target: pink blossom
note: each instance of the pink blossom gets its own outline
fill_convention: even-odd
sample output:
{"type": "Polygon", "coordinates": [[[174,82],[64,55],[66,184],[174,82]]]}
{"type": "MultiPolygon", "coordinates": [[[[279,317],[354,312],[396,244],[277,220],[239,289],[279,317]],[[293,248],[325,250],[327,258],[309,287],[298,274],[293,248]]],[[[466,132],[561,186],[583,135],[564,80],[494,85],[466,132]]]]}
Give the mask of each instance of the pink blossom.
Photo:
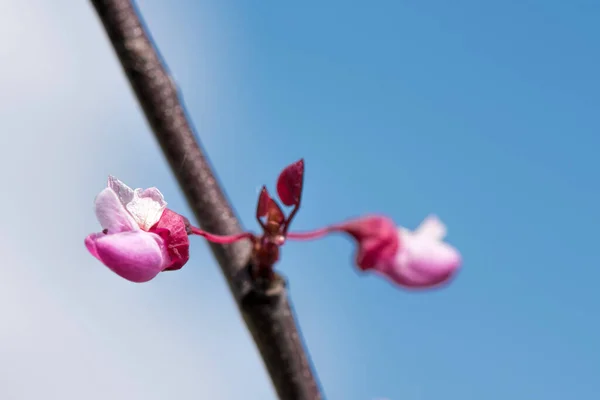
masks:
{"type": "Polygon", "coordinates": [[[393,222],[385,217],[369,217],[341,225],[339,229],[352,235],[358,242],[358,250],[357,265],[364,270],[371,269],[375,272],[386,277],[397,284],[410,288],[431,288],[446,282],[452,277],[461,265],[461,256],[455,248],[443,241],[446,234],[446,227],[436,216],[428,216],[415,231],[402,228],[392,230],[393,222]]]}
{"type": "Polygon", "coordinates": [[[189,259],[189,242],[186,230],[186,219],[166,208],[167,204],[159,190],[155,188],[133,190],[114,177],[108,177],[108,187],[97,196],[95,203],[96,215],[104,232],[89,235],[85,240],[85,244],[90,253],[118,275],[133,282],[145,282],[151,280],[161,271],[181,268],[189,259]]]}
{"type": "Polygon", "coordinates": [[[446,282],[454,275],[461,265],[461,256],[455,248],[443,241],[446,234],[446,227],[436,216],[428,216],[415,231],[397,227],[392,220],[384,216],[373,215],[359,218],[338,225],[334,225],[318,230],[303,233],[291,232],[287,235],[287,239],[296,240],[315,239],[334,232],[343,232],[351,235],[358,245],[355,260],[356,265],[363,271],[371,270],[389,279],[398,285],[409,288],[431,288],[446,282]]]}

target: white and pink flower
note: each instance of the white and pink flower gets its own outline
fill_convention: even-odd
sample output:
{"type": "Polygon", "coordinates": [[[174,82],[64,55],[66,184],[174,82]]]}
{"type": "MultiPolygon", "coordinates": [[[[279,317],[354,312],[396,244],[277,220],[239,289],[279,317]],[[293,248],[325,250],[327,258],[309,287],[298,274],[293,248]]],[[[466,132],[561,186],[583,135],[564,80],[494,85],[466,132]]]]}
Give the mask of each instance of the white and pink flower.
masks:
{"type": "Polygon", "coordinates": [[[109,177],[108,186],[96,197],[95,206],[96,215],[104,232],[89,235],[85,240],[85,244],[90,253],[118,275],[133,282],[145,282],[151,280],[159,273],[166,270],[180,269],[189,260],[189,241],[186,229],[186,219],[166,208],[167,204],[159,190],[155,188],[133,190],[114,177],[109,177]]]}

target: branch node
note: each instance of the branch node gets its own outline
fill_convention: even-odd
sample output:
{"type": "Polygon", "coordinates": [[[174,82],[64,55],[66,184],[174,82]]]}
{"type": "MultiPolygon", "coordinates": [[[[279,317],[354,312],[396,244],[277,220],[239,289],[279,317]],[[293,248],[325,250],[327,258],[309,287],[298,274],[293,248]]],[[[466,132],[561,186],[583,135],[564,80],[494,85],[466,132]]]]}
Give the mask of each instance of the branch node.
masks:
{"type": "Polygon", "coordinates": [[[258,305],[268,305],[275,306],[281,297],[286,295],[286,291],[287,283],[284,277],[274,271],[270,277],[264,277],[260,276],[256,277],[252,273],[254,266],[250,261],[247,266],[239,271],[235,278],[236,285],[238,288],[238,300],[241,307],[245,312],[250,307],[258,305]]]}

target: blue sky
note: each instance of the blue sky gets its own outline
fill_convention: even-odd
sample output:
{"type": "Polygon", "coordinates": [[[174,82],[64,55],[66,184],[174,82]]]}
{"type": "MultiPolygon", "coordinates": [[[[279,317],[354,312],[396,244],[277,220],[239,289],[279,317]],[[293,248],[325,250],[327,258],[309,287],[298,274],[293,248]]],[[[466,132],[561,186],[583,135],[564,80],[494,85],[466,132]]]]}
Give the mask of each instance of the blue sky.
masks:
{"type": "MultiPolygon", "coordinates": [[[[167,7],[160,0],[143,0],[138,3],[183,93],[187,107],[220,178],[246,227],[256,229],[253,214],[260,184],[273,186],[280,169],[303,156],[306,162],[305,193],[294,229],[309,229],[369,212],[386,213],[401,225],[413,228],[429,213],[436,213],[449,227],[448,239],[464,256],[464,268],[450,287],[439,291],[416,293],[399,290],[378,277],[358,273],[351,264],[353,246],[341,237],[286,245],[278,269],[286,276],[306,342],[328,399],[534,399],[595,398],[600,392],[594,383],[600,364],[597,282],[600,277],[595,239],[600,221],[597,156],[600,100],[599,3],[592,1],[451,2],[436,1],[324,2],[307,1],[294,5],[271,1],[186,1],[167,7]]],[[[11,54],[14,80],[1,81],[5,93],[23,94],[23,85],[13,84],[15,78],[31,84],[31,95],[3,104],[3,129],[28,131],[30,135],[2,136],[2,149],[35,147],[21,160],[8,153],[0,163],[5,171],[19,161],[25,166],[10,173],[9,184],[21,188],[25,179],[37,185],[0,203],[6,209],[17,210],[0,231],[4,248],[19,269],[2,269],[4,303],[11,303],[12,329],[0,343],[15,358],[12,364],[0,360],[0,367],[14,383],[27,372],[14,366],[27,353],[35,365],[54,365],[55,359],[46,349],[66,346],[73,351],[44,389],[67,398],[90,397],[90,387],[102,387],[109,398],[179,398],[266,399],[275,397],[208,247],[198,237],[192,247],[192,261],[178,273],[163,274],[146,285],[132,285],[115,278],[84,252],[83,235],[98,228],[90,207],[108,172],[137,187],[158,186],[174,211],[191,214],[140,114],[90,8],[69,9],[66,0],[54,10],[37,0],[7,3],[32,26],[52,27],[24,42],[58,54],[42,72],[26,73],[28,51],[21,52],[6,39],[1,48],[11,54]],[[78,355],[84,348],[97,372],[81,372],[78,355]],[[41,208],[37,189],[55,190],[60,175],[61,196],[49,196],[41,208]],[[62,235],[58,240],[28,228],[32,224],[51,227],[62,235]],[[72,387],[61,375],[80,372],[81,387],[72,387]],[[30,242],[53,257],[28,253],[30,242]],[[41,25],[26,12],[34,2],[41,25]],[[231,385],[230,374],[241,377],[238,385],[231,385]],[[24,335],[31,338],[26,344],[16,344],[24,335]],[[56,315],[47,323],[39,316],[56,315]]],[[[6,399],[37,398],[31,387],[3,384],[6,399]]]]}

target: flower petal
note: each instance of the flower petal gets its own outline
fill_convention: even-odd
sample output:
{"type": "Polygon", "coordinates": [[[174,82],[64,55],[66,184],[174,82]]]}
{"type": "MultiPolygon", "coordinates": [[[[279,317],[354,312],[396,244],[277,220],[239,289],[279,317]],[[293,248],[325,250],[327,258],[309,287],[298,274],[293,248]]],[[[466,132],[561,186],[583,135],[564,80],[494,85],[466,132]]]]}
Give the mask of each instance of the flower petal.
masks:
{"type": "Polygon", "coordinates": [[[113,176],[109,176],[108,181],[108,187],[112,189],[116,194],[120,202],[131,215],[141,229],[148,230],[159,221],[167,205],[162,194],[158,189],[154,187],[146,189],[132,189],[113,176]]]}
{"type": "Polygon", "coordinates": [[[334,229],[350,234],[356,241],[358,248],[356,254],[356,264],[362,270],[368,270],[387,263],[395,257],[399,246],[399,242],[395,223],[391,219],[384,216],[376,215],[372,215],[354,219],[338,226],[334,229]]]}
{"type": "Polygon", "coordinates": [[[138,230],[139,229],[137,224],[121,203],[117,195],[112,188],[108,187],[101,192],[96,198],[95,203],[95,211],[97,218],[103,229],[107,229],[109,233],[114,233],[138,230]]]}
{"type": "Polygon", "coordinates": [[[131,202],[134,196],[134,191],[120,180],[113,176],[108,176],[108,187],[114,191],[122,205],[125,207],[129,202],[131,202]]]}
{"type": "Polygon", "coordinates": [[[167,205],[162,194],[158,189],[153,187],[144,190],[142,189],[135,189],[133,198],[126,206],[127,211],[131,214],[134,219],[143,230],[148,230],[159,221],[167,205]]]}
{"type": "Polygon", "coordinates": [[[85,244],[90,253],[118,275],[130,281],[139,283],[151,280],[169,264],[169,258],[162,239],[158,235],[139,230],[134,232],[126,232],[114,234],[91,234],[85,240],[85,244]]]}
{"type": "Polygon", "coordinates": [[[461,257],[458,251],[453,247],[443,242],[432,239],[422,233],[417,234],[400,231],[402,246],[398,253],[394,264],[389,266],[381,271],[399,284],[409,287],[420,288],[431,287],[436,286],[448,280],[457,270],[461,264],[461,257]]]}
{"type": "Polygon", "coordinates": [[[434,215],[431,215],[426,218],[422,222],[417,228],[414,232],[415,235],[428,237],[433,240],[443,240],[447,233],[447,229],[444,223],[440,221],[438,217],[434,215]]]}
{"type": "Polygon", "coordinates": [[[106,235],[103,233],[94,233],[96,234],[91,234],[86,237],[85,240],[85,245],[89,252],[96,258],[100,260],[97,249],[96,244],[98,238],[106,235]]]}
{"type": "Polygon", "coordinates": [[[189,259],[189,241],[187,229],[189,222],[185,218],[167,208],[158,222],[149,231],[155,233],[163,239],[169,256],[169,261],[164,270],[176,270],[181,268],[186,264],[189,259]]]}

